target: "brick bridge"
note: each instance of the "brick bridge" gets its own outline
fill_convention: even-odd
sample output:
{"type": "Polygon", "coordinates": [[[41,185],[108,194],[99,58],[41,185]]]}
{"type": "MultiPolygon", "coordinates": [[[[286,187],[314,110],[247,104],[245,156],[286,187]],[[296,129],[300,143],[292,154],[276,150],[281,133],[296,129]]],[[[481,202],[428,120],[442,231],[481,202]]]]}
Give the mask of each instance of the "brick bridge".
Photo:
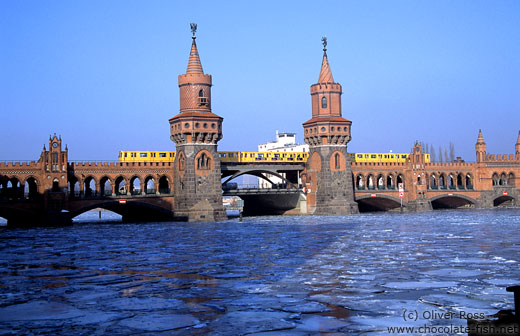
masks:
{"type": "Polygon", "coordinates": [[[211,96],[212,76],[203,72],[195,40],[196,25],[192,25],[192,44],[186,73],[178,77],[180,93],[180,113],[169,119],[171,140],[175,142],[177,154],[175,162],[96,163],[92,162],[72,162],[68,160],[68,147],[63,148],[61,138],[54,136],[49,139],[48,149],[44,147],[38,161],[22,163],[0,163],[0,216],[6,218],[9,224],[67,223],[75,216],[91,209],[101,207],[121,214],[124,221],[161,220],[216,221],[226,218],[222,203],[222,178],[231,178],[246,174],[258,176],[284,174],[289,183],[306,187],[300,192],[281,190],[277,193],[240,191],[252,213],[299,213],[321,215],[336,215],[351,214],[366,210],[391,210],[403,206],[407,211],[463,207],[491,207],[505,203],[518,204],[520,193],[518,188],[520,171],[520,133],[515,146],[515,155],[488,155],[481,131],[476,142],[476,162],[425,163],[420,145],[414,145],[407,163],[351,162],[346,147],[351,138],[351,121],[343,118],[341,106],[342,86],[334,81],[327,57],[325,37],[322,63],[318,83],[311,85],[312,117],[303,124],[305,142],[309,145],[309,158],[303,167],[264,167],[258,166],[240,167],[221,164],[217,150],[217,143],[222,137],[223,118],[211,111],[211,96]],[[404,186],[403,198],[396,188],[401,182],[404,186]]]}

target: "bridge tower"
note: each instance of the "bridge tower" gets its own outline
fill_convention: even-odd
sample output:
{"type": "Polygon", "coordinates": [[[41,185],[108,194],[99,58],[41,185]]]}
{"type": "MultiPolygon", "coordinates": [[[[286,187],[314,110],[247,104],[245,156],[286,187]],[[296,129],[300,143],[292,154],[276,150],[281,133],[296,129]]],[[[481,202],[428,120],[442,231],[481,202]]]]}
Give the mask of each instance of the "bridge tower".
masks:
{"type": "Polygon", "coordinates": [[[189,221],[215,221],[227,219],[222,203],[221,174],[220,161],[217,151],[217,143],[222,137],[222,117],[211,112],[211,96],[212,76],[203,72],[196,44],[196,23],[191,25],[193,35],[190,55],[186,73],[178,76],[178,80],[180,91],[180,113],[169,119],[171,138],[176,144],[176,157],[174,167],[174,215],[189,221]]]}
{"type": "Polygon", "coordinates": [[[476,152],[476,162],[481,162],[485,161],[487,149],[487,146],[484,140],[481,129],[479,132],[476,145],[475,144],[476,152]]]}
{"type": "Polygon", "coordinates": [[[342,117],[341,108],[341,100],[342,88],[340,84],[334,82],[326,53],[327,39],[323,37],[323,58],[319,78],[316,84],[311,85],[310,91],[312,100],[312,118],[303,123],[305,141],[309,146],[309,157],[306,167],[307,172],[308,198],[309,212],[319,215],[337,215],[350,214],[359,212],[357,204],[354,200],[354,192],[350,158],[347,152],[347,145],[351,138],[351,126],[352,122],[342,117]]]}

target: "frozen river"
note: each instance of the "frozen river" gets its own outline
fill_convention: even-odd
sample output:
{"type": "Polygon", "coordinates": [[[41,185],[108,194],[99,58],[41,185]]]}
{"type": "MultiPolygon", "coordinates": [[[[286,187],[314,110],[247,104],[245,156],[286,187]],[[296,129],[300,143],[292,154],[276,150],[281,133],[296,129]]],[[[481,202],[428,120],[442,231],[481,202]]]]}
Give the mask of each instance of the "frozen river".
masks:
{"type": "Polygon", "coordinates": [[[259,217],[216,223],[77,224],[60,228],[0,229],[0,334],[119,335],[139,334],[162,335],[313,335],[317,334],[388,335],[392,327],[411,327],[406,334],[437,334],[433,328],[450,328],[455,333],[455,327],[466,325],[465,317],[492,314],[500,309],[513,308],[513,297],[504,287],[520,283],[520,209],[434,211],[425,213],[397,214],[388,213],[338,217],[259,217]]]}

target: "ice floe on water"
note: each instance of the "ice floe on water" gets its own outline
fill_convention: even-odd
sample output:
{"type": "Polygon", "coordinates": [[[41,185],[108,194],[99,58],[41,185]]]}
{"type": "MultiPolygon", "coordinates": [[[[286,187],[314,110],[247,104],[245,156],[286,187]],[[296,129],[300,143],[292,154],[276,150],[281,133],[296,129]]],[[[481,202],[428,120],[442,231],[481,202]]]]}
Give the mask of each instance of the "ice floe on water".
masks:
{"type": "Polygon", "coordinates": [[[520,210],[446,211],[410,214],[366,214],[358,216],[320,217],[256,217],[217,223],[82,224],[61,228],[0,229],[0,331],[15,330],[20,334],[45,333],[58,335],[87,334],[113,334],[274,335],[388,335],[388,328],[424,325],[464,324],[469,315],[481,316],[495,313],[500,309],[512,308],[513,298],[504,287],[520,284],[520,271],[516,265],[520,259],[518,228],[520,224],[520,210]]]}

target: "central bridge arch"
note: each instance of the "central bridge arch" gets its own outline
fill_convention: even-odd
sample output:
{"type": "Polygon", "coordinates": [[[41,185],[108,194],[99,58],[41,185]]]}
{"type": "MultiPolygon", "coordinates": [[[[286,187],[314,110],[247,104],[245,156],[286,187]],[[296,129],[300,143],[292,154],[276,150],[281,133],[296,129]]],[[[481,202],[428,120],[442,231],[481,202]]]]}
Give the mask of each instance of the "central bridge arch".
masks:
{"type": "MultiPolygon", "coordinates": [[[[401,204],[401,200],[400,199],[390,195],[382,195],[378,194],[374,197],[368,193],[367,195],[363,195],[357,196],[355,200],[358,204],[360,212],[385,211],[389,211],[395,209],[400,208],[401,204]]],[[[407,207],[409,205],[403,201],[403,207],[407,207]]]]}
{"type": "Polygon", "coordinates": [[[431,203],[433,209],[451,209],[465,207],[475,207],[477,201],[473,198],[466,195],[460,194],[441,194],[430,198],[431,203]]]}

